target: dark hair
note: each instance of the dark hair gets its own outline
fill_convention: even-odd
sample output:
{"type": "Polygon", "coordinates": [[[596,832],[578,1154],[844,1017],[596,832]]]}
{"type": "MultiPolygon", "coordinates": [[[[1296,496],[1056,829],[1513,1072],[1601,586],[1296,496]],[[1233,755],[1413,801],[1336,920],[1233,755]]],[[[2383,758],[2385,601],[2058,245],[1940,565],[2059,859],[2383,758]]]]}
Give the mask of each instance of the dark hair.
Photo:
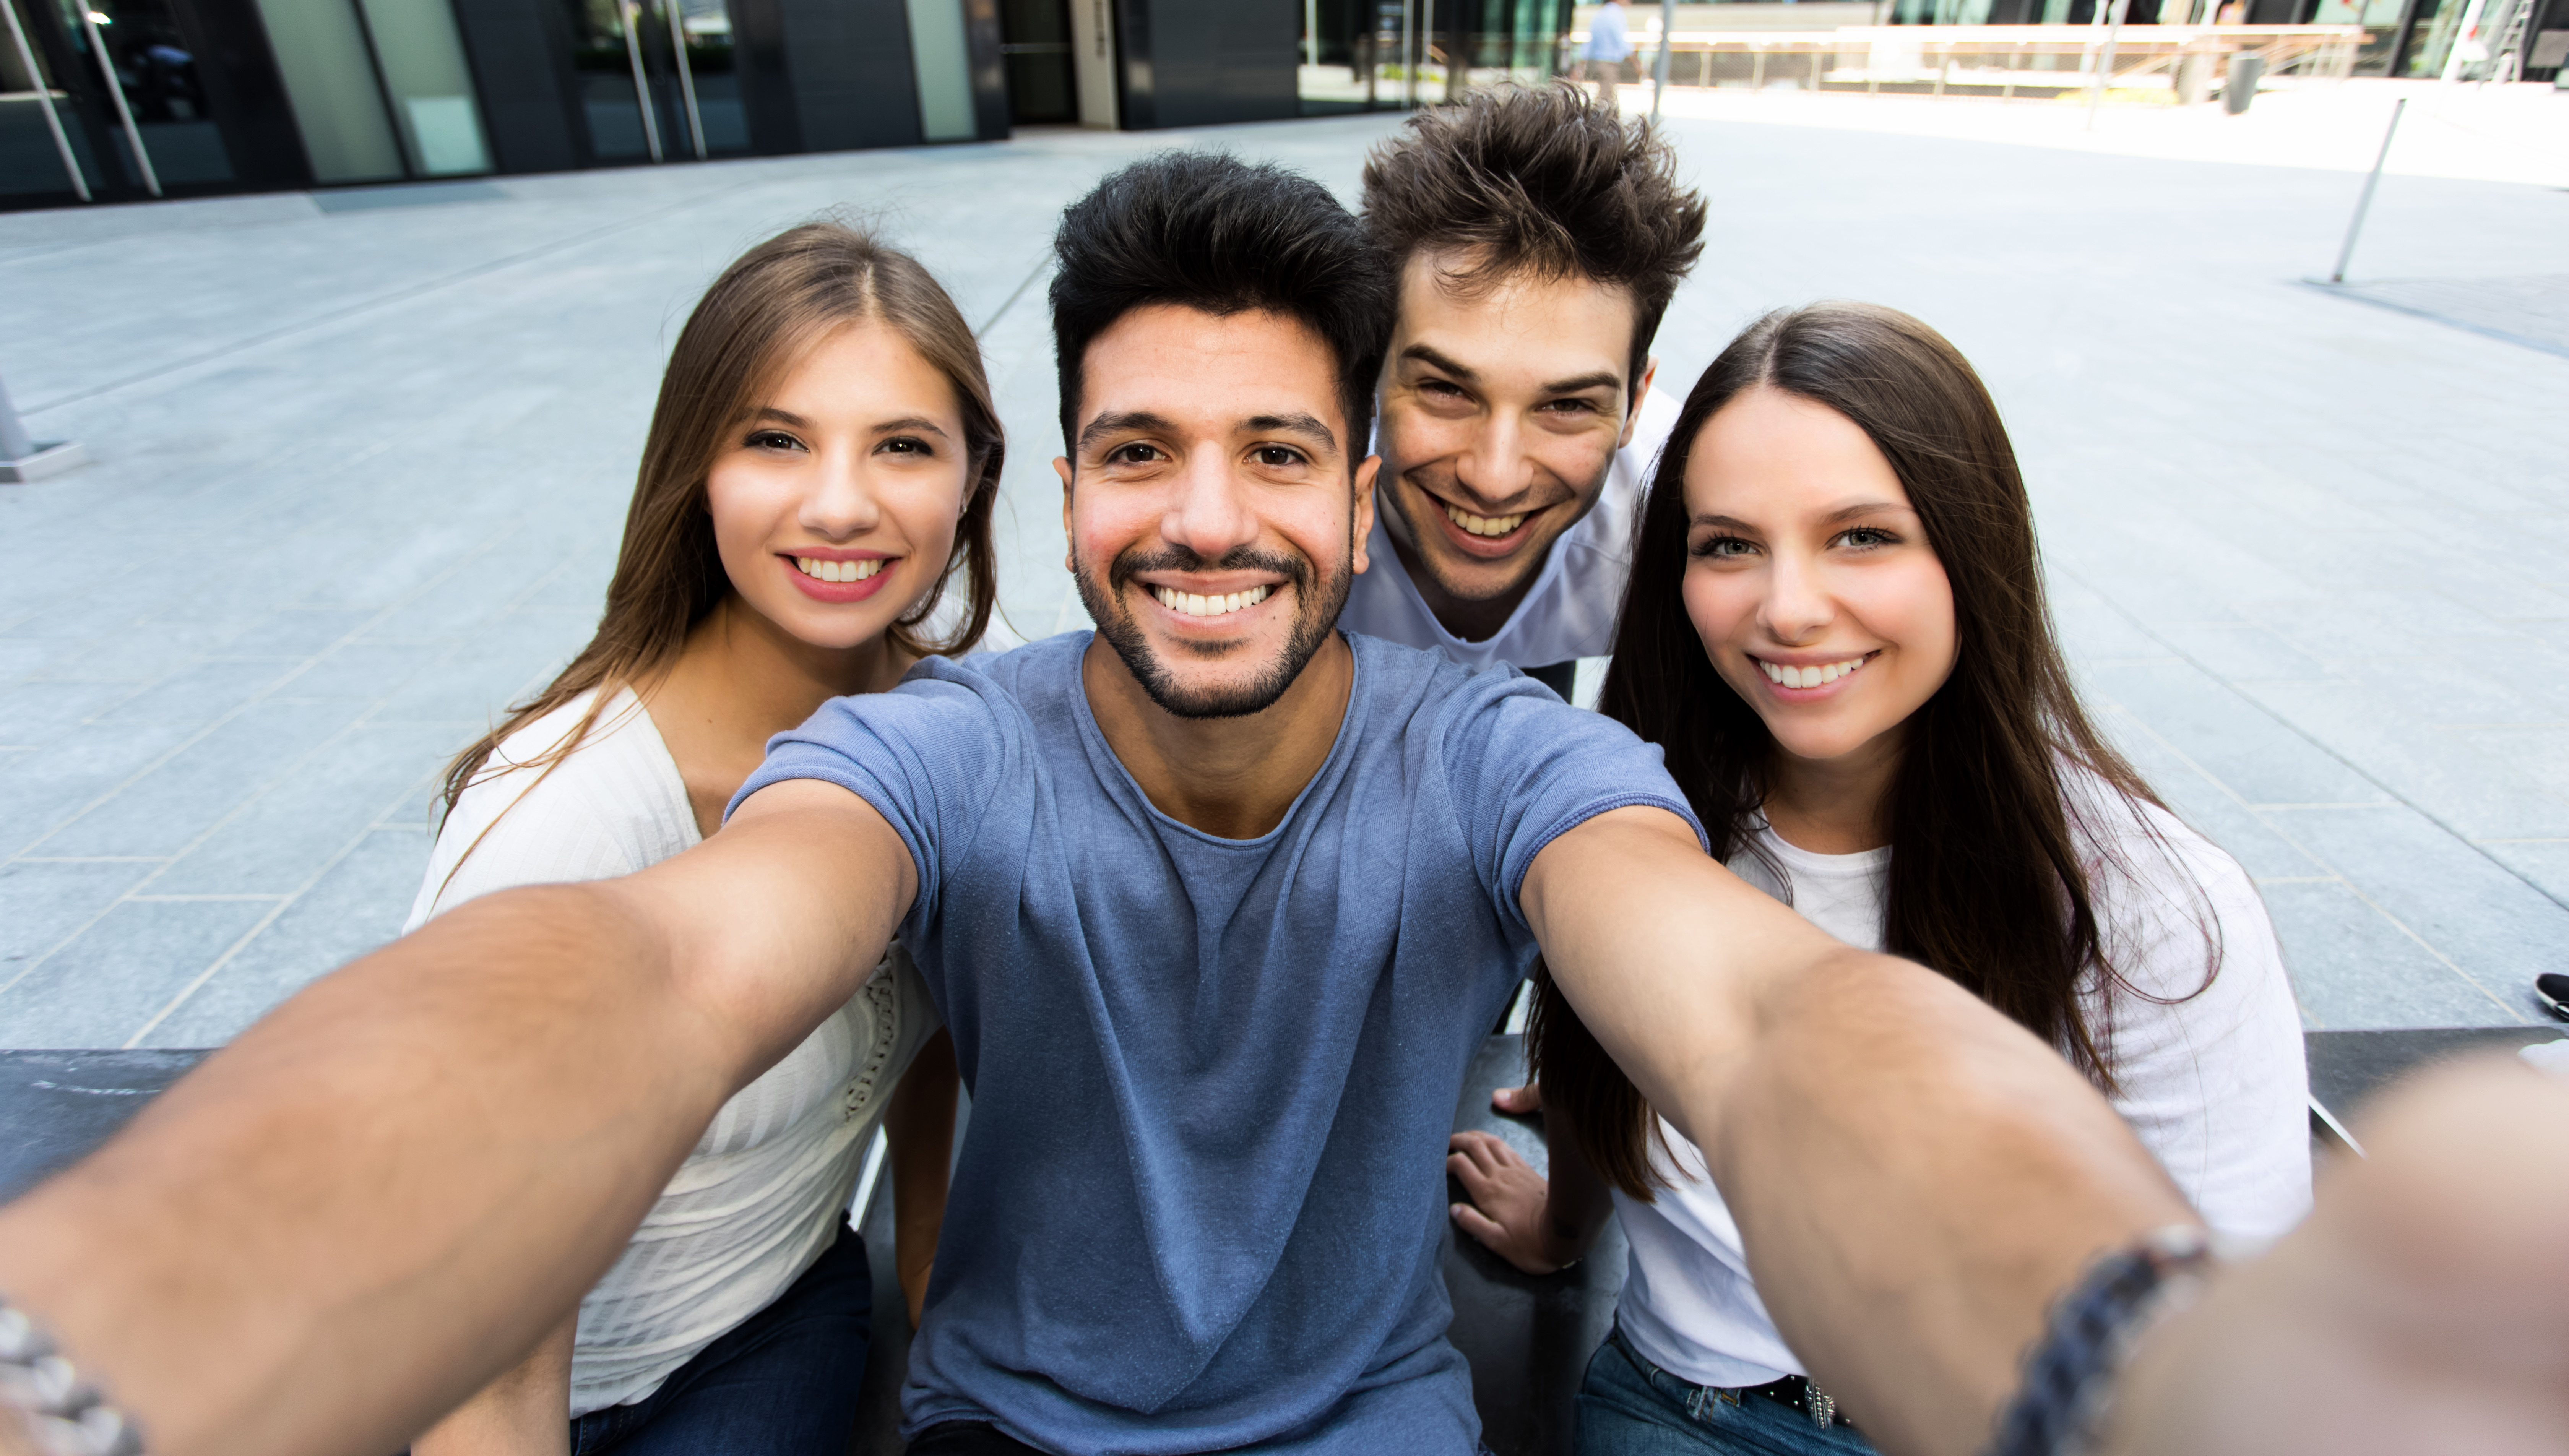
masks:
{"type": "Polygon", "coordinates": [[[1368,158],[1361,182],[1366,224],[1396,275],[1422,247],[1451,257],[1437,268],[1440,285],[1466,295],[1523,273],[1549,280],[1580,276],[1630,290],[1637,309],[1627,388],[1638,388],[1655,330],[1675,290],[1700,253],[1706,208],[1699,194],[1678,184],[1674,153],[1649,120],[1625,121],[1617,103],[1565,82],[1542,88],[1503,87],[1474,92],[1463,104],[1413,114],[1402,135],[1377,147],[1368,158]]]}
{"type": "Polygon", "coordinates": [[[892,623],[886,635],[900,648],[918,655],[969,651],[985,631],[996,593],[992,512],[1003,459],[1003,438],[974,335],[948,295],[919,262],[863,230],[832,221],[794,227],[750,249],[714,280],[684,325],[665,369],[601,621],[589,642],[541,693],[512,707],[500,723],[449,763],[442,797],[450,812],[501,741],[590,689],[601,689],[581,722],[553,750],[517,767],[550,768],[583,742],[613,688],[637,683],[672,663],[691,628],[731,592],[706,502],[706,482],[727,431],[747,417],[808,350],[838,328],[866,319],[888,324],[945,376],[955,391],[969,467],[969,492],[946,568],[922,599],[892,623]],[[920,634],[957,571],[964,576],[966,606],[954,631],[939,639],[920,634]]]}
{"type": "MultiPolygon", "coordinates": [[[[1912,715],[1886,811],[1893,842],[1885,910],[1884,948],[1934,968],[2052,1045],[2108,1092],[2110,1026],[2091,1025],[2079,1002],[2080,979],[2093,970],[2103,991],[2137,992],[2105,960],[2083,853],[2113,864],[2126,824],[2153,834],[2139,806],[2159,803],[2135,771],[2097,733],[2079,702],[2050,625],[2028,500],[1999,411],[1967,359],[1927,324],[1890,308],[1833,301],[1765,315],[1723,350],[1687,396],[1646,499],[1600,710],[1657,745],[1721,859],[1749,849],[1774,744],[1761,718],[1715,671],[1680,599],[1689,526],[1683,483],[1693,444],[1712,415],[1747,391],[1764,387],[1825,406],[1861,427],[1896,473],[1952,585],[1958,653],[1949,679],[1912,715]]],[[[1550,1106],[1562,1111],[1599,1172],[1635,1198],[1650,1198],[1650,1108],[1542,974],[1529,1043],[1550,1106]]],[[[2218,965],[2217,929],[2206,914],[2207,976],[2218,965]]]]}
{"type": "Polygon", "coordinates": [[[1085,352],[1095,338],[1136,307],[1171,303],[1217,315],[1263,310],[1294,319],[1318,334],[1336,361],[1349,467],[1367,455],[1375,381],[1388,337],[1392,301],[1388,275],[1354,217],[1318,182],[1272,165],[1250,165],[1229,156],[1171,151],[1150,156],[1111,175],[1064,212],[1054,240],[1057,268],[1050,290],[1065,447],[1074,458],[1085,352]]]}

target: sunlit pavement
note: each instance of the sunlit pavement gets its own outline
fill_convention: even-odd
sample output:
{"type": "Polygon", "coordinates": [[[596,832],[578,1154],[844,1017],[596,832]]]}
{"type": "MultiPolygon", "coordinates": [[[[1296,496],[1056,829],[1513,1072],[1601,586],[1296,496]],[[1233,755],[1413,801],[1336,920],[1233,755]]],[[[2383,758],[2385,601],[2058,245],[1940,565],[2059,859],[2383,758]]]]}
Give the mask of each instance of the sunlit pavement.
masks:
{"type": "MultiPolygon", "coordinates": [[[[1363,149],[1396,122],[1362,117],[1182,135],[1031,134],[1009,144],[523,179],[315,201],[296,195],[0,217],[0,369],[39,437],[80,439],[97,463],[40,485],[0,489],[0,1046],[208,1045],[400,924],[424,862],[432,780],[444,759],[580,643],[595,616],[660,360],[694,295],[729,256],[771,230],[835,205],[872,214],[940,273],[982,333],[1012,439],[1001,514],[1005,622],[1026,638],[1083,624],[1063,567],[1043,250],[1056,209],[1116,163],[1162,145],[1218,145],[1305,169],[1351,196],[1363,149]]],[[[2284,165],[2062,145],[2063,123],[2036,119],[2009,139],[1880,131],[1883,100],[1868,131],[1775,96],[1676,96],[1668,120],[1713,203],[1711,246],[1662,330],[1662,384],[1681,391],[1733,330],[1763,308],[1836,294],[1904,306],[1947,330],[1983,368],[2018,433],[2066,631],[2090,694],[2175,806],[2240,857],[2263,884],[2314,1026],[2497,1025],[2538,1017],[2526,985],[2569,941],[2569,580],[2568,356],[2308,286],[2334,259],[2360,182],[2333,153],[2284,165]]],[[[2569,198],[2557,182],[2412,175],[2394,164],[2356,261],[2355,277],[2569,341],[2560,317],[2569,198]]],[[[2104,136],[2208,120],[2106,112],[2104,136]]]]}

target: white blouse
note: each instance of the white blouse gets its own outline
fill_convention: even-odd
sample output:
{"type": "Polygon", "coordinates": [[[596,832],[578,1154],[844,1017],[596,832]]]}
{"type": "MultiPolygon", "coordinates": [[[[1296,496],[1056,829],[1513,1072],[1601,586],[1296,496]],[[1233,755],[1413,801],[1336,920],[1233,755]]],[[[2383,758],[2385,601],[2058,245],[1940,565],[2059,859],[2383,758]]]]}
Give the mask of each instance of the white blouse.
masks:
{"type": "MultiPolygon", "coordinates": [[[[815,1262],[834,1236],[893,1086],[939,1021],[915,966],[897,945],[860,991],[774,1066],[726,1101],[610,1270],[579,1304],[568,1416],[644,1399],[698,1351],[772,1302],[815,1262]]],[[[587,693],[524,727],[502,743],[445,821],[405,932],[474,897],[518,886],[588,881],[635,873],[697,844],[700,838],[681,774],[643,706],[629,690],[617,690],[579,748],[547,773],[523,766],[569,736],[594,695],[587,693]]]]}
{"type": "MultiPolygon", "coordinates": [[[[2089,833],[2087,865],[2100,937],[2115,971],[2138,992],[2103,1001],[2091,979],[2080,1006],[2118,1083],[2112,1104],[2210,1226],[2226,1235],[2270,1239],[2296,1224],[2312,1206],[2306,1075],[2300,1017],[2267,913],[2248,877],[2231,858],[2166,812],[2144,807],[2146,826],[2095,785],[2089,798],[2108,800],[2084,817],[2113,830],[2089,833]],[[2219,973],[2205,986],[2213,945],[2219,947],[2219,973]],[[2111,839],[2111,855],[2093,852],[2098,839],[2111,839]]],[[[1750,1279],[1739,1231],[1694,1146],[1662,1119],[1651,1153],[1653,1170],[1666,1182],[1648,1205],[1614,1193],[1631,1255],[1617,1319],[1640,1354],[1691,1383],[1724,1387],[1752,1386],[1806,1370],[1780,1336],[1750,1279]]],[[[1785,878],[1750,853],[1733,858],[1729,868],[1844,942],[1881,950],[1890,849],[1828,856],[1794,847],[1761,823],[1756,842],[1785,878]]]]}

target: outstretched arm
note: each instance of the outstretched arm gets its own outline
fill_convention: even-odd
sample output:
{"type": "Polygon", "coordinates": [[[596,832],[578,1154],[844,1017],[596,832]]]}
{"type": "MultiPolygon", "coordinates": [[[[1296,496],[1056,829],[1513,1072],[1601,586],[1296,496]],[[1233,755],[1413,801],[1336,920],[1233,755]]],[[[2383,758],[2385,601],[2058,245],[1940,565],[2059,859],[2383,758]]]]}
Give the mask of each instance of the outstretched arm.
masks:
{"type": "Polygon", "coordinates": [[[916,893],[912,857],[880,815],[844,789],[798,780],[762,791],[706,844],[626,880],[506,892],[467,905],[305,989],[184,1080],[102,1151],[0,1213],[0,1289],[41,1317],[144,1423],[155,1450],[177,1456],[280,1456],[397,1448],[521,1356],[604,1271],[723,1101],[790,1049],[863,981],[916,893]]]}
{"type": "Polygon", "coordinates": [[[1535,861],[1520,896],[1554,975],[1588,1026],[1659,1112],[1699,1147],[1740,1228],[1757,1284],[1787,1341],[1884,1449],[1963,1456],[1983,1448],[2049,1302],[2094,1256],[2158,1227],[2196,1222],[2177,1192],[2104,1101],[2057,1053],[1946,979],[1911,962],[1849,949],[1705,858],[1687,826],[1666,811],[1637,807],[1603,815],[1556,839],[1535,861]]]}

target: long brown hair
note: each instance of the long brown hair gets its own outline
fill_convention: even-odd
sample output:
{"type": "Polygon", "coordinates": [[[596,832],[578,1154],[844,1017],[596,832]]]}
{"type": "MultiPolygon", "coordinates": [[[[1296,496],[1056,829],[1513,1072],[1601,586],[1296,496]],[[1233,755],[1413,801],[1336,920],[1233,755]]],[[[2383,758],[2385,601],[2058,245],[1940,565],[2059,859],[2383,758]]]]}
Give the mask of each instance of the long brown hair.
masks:
{"type": "MultiPolygon", "coordinates": [[[[2096,731],[2080,703],[2051,627],[2028,501],[2004,423],[1982,380],[1949,341],[1915,317],[1873,304],[1830,302],[1766,314],[1723,350],[1688,395],[1645,501],[1600,710],[1655,744],[1722,860],[1751,851],[1775,745],[1761,718],[1716,672],[1681,602],[1688,525],[1683,483],[1693,443],[1713,414],[1751,388],[1768,388],[1828,407],[1862,428],[1896,473],[1952,585],[1958,656],[1948,679],[1911,717],[1886,808],[1893,844],[1885,909],[1884,948],[1937,970],[2053,1045],[2108,1092],[2110,1027],[2091,1024],[2078,992],[2090,972],[2107,992],[2132,990],[2105,959],[2082,853],[2113,860],[2121,826],[2099,824],[2100,817],[2160,801],[2096,731]]],[[[1652,1116],[1643,1097],[1600,1047],[1547,974],[1540,973],[1528,1044],[1548,1105],[1563,1113],[1595,1167],[1633,1198],[1650,1198],[1652,1116]]],[[[2218,961],[2217,934],[2205,915],[2209,970],[2218,961]]],[[[2147,816],[2133,812],[2129,824],[2150,835],[2147,816]]]]}
{"type": "Polygon", "coordinates": [[[634,685],[671,665],[692,628],[730,593],[706,500],[707,477],[729,431],[746,419],[807,351],[844,325],[870,320],[891,326],[951,382],[961,414],[971,484],[948,563],[928,593],[887,629],[892,644],[914,655],[960,653],[976,644],[986,629],[996,592],[991,518],[1003,457],[1003,435],[973,333],[948,295],[918,261],[863,230],[833,221],[797,225],[747,251],[715,280],[686,321],[664,372],[601,620],[592,639],[543,691],[513,707],[499,724],[454,759],[444,776],[443,799],[449,813],[507,736],[592,689],[600,690],[575,729],[545,754],[516,766],[550,770],[585,739],[613,688],[634,685]],[[965,605],[955,629],[940,638],[921,634],[957,569],[964,575],[965,605]]]}

